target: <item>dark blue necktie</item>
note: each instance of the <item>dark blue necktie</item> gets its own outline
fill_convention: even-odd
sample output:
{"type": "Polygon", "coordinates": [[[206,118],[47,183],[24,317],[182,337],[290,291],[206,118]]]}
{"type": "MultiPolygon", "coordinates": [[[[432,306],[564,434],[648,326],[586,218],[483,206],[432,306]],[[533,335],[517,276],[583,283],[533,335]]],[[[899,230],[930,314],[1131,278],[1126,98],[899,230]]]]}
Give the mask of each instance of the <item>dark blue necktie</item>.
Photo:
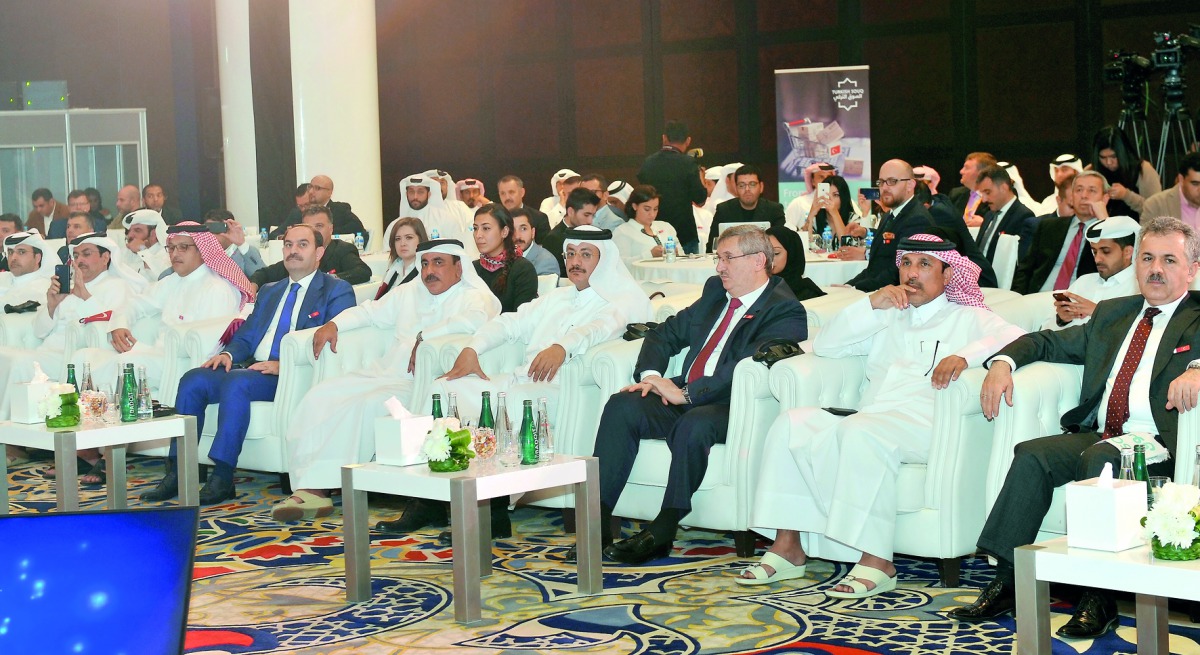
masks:
{"type": "Polygon", "coordinates": [[[291,317],[296,301],[300,284],[293,281],[291,285],[276,327],[275,333],[273,337],[269,359],[273,361],[279,360],[279,355],[281,340],[291,330],[291,317]]]}

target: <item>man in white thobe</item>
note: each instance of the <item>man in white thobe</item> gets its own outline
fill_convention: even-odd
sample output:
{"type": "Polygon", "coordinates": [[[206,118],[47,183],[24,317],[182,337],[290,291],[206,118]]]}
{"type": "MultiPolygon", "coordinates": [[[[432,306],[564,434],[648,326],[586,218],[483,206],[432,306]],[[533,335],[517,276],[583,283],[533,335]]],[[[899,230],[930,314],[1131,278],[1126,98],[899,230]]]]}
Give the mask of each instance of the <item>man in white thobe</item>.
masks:
{"type": "Polygon", "coordinates": [[[380,361],[365,370],[324,381],[308,391],[301,402],[287,434],[288,469],[296,493],[272,508],[272,516],[279,521],[309,520],[330,514],[333,506],[326,490],[340,488],[340,466],[370,461],[375,455],[374,420],[388,413],[383,403],[393,396],[411,407],[420,399],[411,399],[416,349],[423,339],[453,334],[471,334],[500,312],[500,303],[474,270],[460,241],[443,239],[424,242],[418,246],[422,283],[399,286],[378,300],[365,302],[338,315],[313,334],[314,356],[318,357],[327,342],[336,353],[338,332],[372,326],[395,331],[392,343],[380,361]]]}
{"type": "Polygon", "coordinates": [[[478,256],[468,228],[469,223],[461,212],[445,202],[439,181],[425,174],[418,174],[404,178],[400,185],[403,196],[400,205],[399,218],[414,217],[421,220],[431,240],[450,239],[462,242],[468,257],[472,259],[478,256]]]}
{"type": "Polygon", "coordinates": [[[564,181],[570,178],[579,177],[579,173],[565,167],[556,172],[550,179],[552,194],[541,201],[538,209],[549,217],[553,213],[557,216],[557,220],[551,216],[550,220],[550,227],[554,227],[562,218],[565,212],[564,204],[566,195],[563,191],[564,181]]]}
{"type": "MultiPolygon", "coordinates": [[[[1070,153],[1059,155],[1049,166],[1049,173],[1057,192],[1049,194],[1034,211],[1035,215],[1039,216],[1057,214],[1064,215],[1058,212],[1060,207],[1057,190],[1063,182],[1084,170],[1080,157],[1070,153]]],[[[1139,293],[1135,289],[1134,293],[1139,293]]]]}
{"type": "Polygon", "coordinates": [[[470,227],[473,223],[475,210],[459,198],[456,191],[456,183],[451,174],[446,171],[435,168],[425,171],[421,174],[437,182],[439,186],[444,205],[458,212],[464,224],[470,227]]]}
{"type": "Polygon", "coordinates": [[[126,231],[125,242],[126,247],[121,249],[121,262],[151,283],[157,281],[165,270],[171,267],[170,258],[165,249],[167,224],[159,212],[149,209],[140,209],[126,215],[122,220],[126,231]]]}
{"type": "Polygon", "coordinates": [[[902,285],[884,287],[843,310],[814,338],[813,351],[820,357],[866,356],[866,387],[859,412],[842,419],[820,408],[796,408],[779,417],[768,432],[751,517],[751,526],[765,534],[778,530],[774,543],[759,563],[747,569],[737,581],[750,586],[803,576],[808,556],[859,562],[841,582],[825,594],[839,598],[861,598],[893,589],[897,581],[892,552],[896,510],[896,479],[901,463],[925,463],[929,453],[935,390],[944,388],[966,368],[980,365],[986,357],[1024,332],[988,310],[978,286],[979,267],[953,249],[955,245],[932,235],[918,234],[899,243],[897,258],[902,285]]]}
{"type": "Polygon", "coordinates": [[[1043,329],[1059,330],[1075,325],[1081,325],[1089,321],[1098,303],[1103,300],[1139,294],[1140,290],[1132,263],[1137,251],[1136,239],[1140,231],[1140,224],[1129,217],[1118,216],[1108,218],[1093,225],[1086,231],[1085,236],[1091,248],[1097,271],[1077,278],[1063,293],[1069,300],[1054,299],[1055,316],[1045,322],[1043,329]]]}
{"type": "Polygon", "coordinates": [[[165,353],[163,347],[165,332],[178,325],[222,317],[235,318],[253,297],[248,279],[227,254],[215,235],[196,222],[185,221],[167,229],[167,251],[171,264],[171,274],[154,283],[146,292],[137,295],[120,311],[114,312],[111,320],[102,328],[107,334],[108,347],[80,349],[72,356],[78,370],[85,363],[90,364],[93,380],[102,391],[116,380],[125,363],[132,363],[136,367],[145,366],[151,390],[160,390],[165,353]],[[139,320],[153,316],[159,320],[138,326],[139,320]]]}

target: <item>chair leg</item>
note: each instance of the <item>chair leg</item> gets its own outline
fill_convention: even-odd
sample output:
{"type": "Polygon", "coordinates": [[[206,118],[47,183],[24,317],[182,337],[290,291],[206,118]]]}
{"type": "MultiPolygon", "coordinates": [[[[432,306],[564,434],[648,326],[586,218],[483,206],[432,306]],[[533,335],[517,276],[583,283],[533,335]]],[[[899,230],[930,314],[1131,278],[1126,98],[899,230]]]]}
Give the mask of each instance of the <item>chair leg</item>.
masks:
{"type": "Polygon", "coordinates": [[[959,586],[960,582],[961,558],[945,558],[937,560],[940,582],[944,588],[955,588],[959,586]]]}
{"type": "Polygon", "coordinates": [[[200,484],[206,483],[210,472],[210,466],[201,464],[198,468],[198,476],[200,484]]]}
{"type": "Polygon", "coordinates": [[[741,558],[752,558],[755,552],[756,534],[750,531],[738,531],[734,533],[735,547],[737,556],[741,558]]]}
{"type": "Polygon", "coordinates": [[[290,476],[287,472],[278,473],[278,477],[282,494],[291,495],[293,491],[290,480],[290,476]]]}
{"type": "Polygon", "coordinates": [[[565,532],[567,534],[574,534],[577,528],[576,523],[575,508],[563,508],[560,510],[565,532]]]}

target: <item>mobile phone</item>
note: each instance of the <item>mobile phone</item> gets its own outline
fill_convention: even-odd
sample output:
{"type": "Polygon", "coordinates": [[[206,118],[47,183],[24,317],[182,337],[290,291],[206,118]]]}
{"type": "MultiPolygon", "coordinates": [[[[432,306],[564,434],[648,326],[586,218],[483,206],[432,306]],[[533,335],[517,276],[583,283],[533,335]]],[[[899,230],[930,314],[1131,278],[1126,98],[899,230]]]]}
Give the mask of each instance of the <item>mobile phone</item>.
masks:
{"type": "Polygon", "coordinates": [[[1073,300],[1064,293],[1060,292],[1055,292],[1053,295],[1054,299],[1061,302],[1073,302],[1073,300]]]}
{"type": "Polygon", "coordinates": [[[849,416],[857,413],[858,410],[846,408],[827,407],[822,409],[832,415],[839,416],[849,416]]]}
{"type": "Polygon", "coordinates": [[[826,182],[818,183],[817,189],[817,193],[818,197],[826,198],[830,198],[830,184],[826,182]]]}
{"type": "Polygon", "coordinates": [[[60,289],[59,293],[65,294],[70,293],[71,289],[70,281],[71,267],[69,264],[62,264],[54,266],[54,273],[58,280],[59,281],[60,289]]]}
{"type": "Polygon", "coordinates": [[[206,223],[205,227],[208,232],[215,234],[227,233],[229,230],[229,225],[223,221],[215,222],[206,223]]]}
{"type": "Polygon", "coordinates": [[[880,191],[878,187],[867,187],[862,189],[862,193],[865,199],[873,201],[878,201],[880,198],[880,191]]]}

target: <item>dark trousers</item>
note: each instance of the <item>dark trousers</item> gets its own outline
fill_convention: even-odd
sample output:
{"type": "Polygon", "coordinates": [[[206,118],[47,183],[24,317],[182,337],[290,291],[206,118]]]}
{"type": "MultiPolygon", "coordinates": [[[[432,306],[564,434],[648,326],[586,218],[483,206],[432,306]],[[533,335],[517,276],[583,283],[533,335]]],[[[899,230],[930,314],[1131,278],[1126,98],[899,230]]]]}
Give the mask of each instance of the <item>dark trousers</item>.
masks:
{"type": "MultiPolygon", "coordinates": [[[[219,403],[218,416],[218,425],[214,441],[208,453],[210,459],[235,467],[247,433],[250,420],[250,404],[254,401],[270,401],[274,399],[280,376],[266,374],[246,369],[234,369],[228,372],[221,368],[214,370],[206,368],[197,368],[189,371],[181,378],[176,401],[176,409],[179,414],[195,416],[197,435],[202,434],[206,408],[213,403],[219,403]]],[[[175,445],[172,441],[171,458],[176,456],[175,445]]]]}
{"type": "Polygon", "coordinates": [[[685,254],[700,254],[700,245],[698,240],[694,241],[691,241],[680,244],[685,254]]]}
{"type": "Polygon", "coordinates": [[[594,455],[599,458],[601,502],[610,510],[615,507],[628,480],[642,439],[662,439],[666,441],[671,453],[668,481],[662,505],[662,509],[676,509],[685,515],[691,508],[691,496],[698,489],[706,471],[711,445],[725,443],[729,418],[729,404],[691,405],[664,405],[660,397],[652,393],[643,398],[640,393],[618,392],[610,397],[604,408],[597,434],[594,455]]]}
{"type": "MultiPolygon", "coordinates": [[[[1105,463],[1113,464],[1114,476],[1119,472],[1120,452],[1111,445],[1096,443],[1102,436],[1094,432],[1088,432],[1045,437],[1018,444],[1014,450],[1014,458],[1002,488],[984,526],[977,545],[1000,560],[1002,570],[1012,572],[1013,550],[1017,547],[1033,543],[1051,503],[1054,489],[1071,481],[1090,479],[1099,475],[1105,463]]],[[[1171,475],[1172,459],[1149,467],[1151,475],[1171,475]]]]}

